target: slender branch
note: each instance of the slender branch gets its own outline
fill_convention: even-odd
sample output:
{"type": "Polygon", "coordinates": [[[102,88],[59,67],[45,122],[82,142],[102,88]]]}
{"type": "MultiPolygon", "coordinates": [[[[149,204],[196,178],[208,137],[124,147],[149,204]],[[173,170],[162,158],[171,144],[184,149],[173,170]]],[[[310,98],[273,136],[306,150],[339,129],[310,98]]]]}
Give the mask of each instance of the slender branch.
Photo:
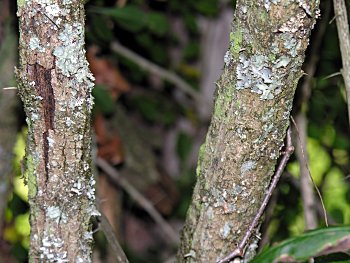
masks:
{"type": "Polygon", "coordinates": [[[126,256],[117,239],[113,229],[104,213],[102,211],[98,202],[97,203],[96,205],[101,214],[100,219],[99,217],[100,221],[101,228],[110,246],[114,253],[113,255],[115,258],[117,263],[129,263],[129,262],[126,256]]]}
{"type": "Polygon", "coordinates": [[[303,79],[301,86],[300,84],[301,97],[300,101],[301,107],[295,118],[297,124],[300,130],[296,134],[299,139],[296,139],[296,156],[300,164],[300,188],[303,205],[305,226],[305,230],[317,228],[318,220],[316,210],[316,201],[313,189],[312,181],[309,179],[310,175],[307,168],[308,166],[308,156],[303,153],[307,151],[307,126],[308,120],[306,115],[308,102],[312,92],[312,82],[318,65],[320,48],[327,27],[330,14],[331,1],[325,1],[324,6],[324,12],[323,17],[318,26],[313,38],[312,44],[307,64],[306,62],[305,71],[306,75],[303,79]]]}
{"type": "Polygon", "coordinates": [[[4,90],[17,90],[17,87],[3,87],[5,88],[1,88],[4,90]]]}
{"type": "Polygon", "coordinates": [[[289,128],[287,132],[286,139],[286,145],[285,150],[283,154],[283,157],[280,162],[277,169],[275,174],[269,187],[266,195],[258,211],[250,225],[242,240],[234,251],[217,262],[218,263],[223,263],[228,262],[233,259],[237,257],[242,257],[244,253],[245,248],[254,230],[257,226],[260,219],[263,214],[273,192],[275,188],[290,157],[294,151],[294,148],[292,144],[291,135],[291,129],[289,128]]]}
{"type": "Polygon", "coordinates": [[[197,101],[201,102],[205,102],[205,99],[188,84],[184,80],[174,73],[164,69],[161,67],[149,61],[132,51],[122,45],[116,41],[113,41],[110,46],[113,51],[126,58],[134,62],[144,70],[154,74],[174,84],[184,92],[190,96],[197,101]]]}
{"type": "Polygon", "coordinates": [[[343,74],[340,72],[336,72],[334,73],[333,73],[329,75],[328,75],[325,77],[321,79],[324,80],[337,76],[343,74]]]}
{"type": "Polygon", "coordinates": [[[347,95],[347,100],[348,110],[349,122],[350,120],[350,43],[349,26],[348,22],[346,5],[344,0],[333,0],[335,16],[337,27],[340,45],[341,54],[343,67],[341,70],[342,75],[344,79],[345,86],[347,95]]]}
{"type": "Polygon", "coordinates": [[[97,156],[96,163],[113,181],[121,186],[139,205],[145,209],[145,210],[154,220],[160,227],[168,238],[167,242],[168,241],[173,244],[177,244],[179,239],[176,232],[166,221],[159,213],[154,207],[152,203],[148,200],[135,188],[124,178],[120,177],[118,172],[110,165],[103,159],[97,156]]]}
{"type": "MultiPolygon", "coordinates": [[[[307,163],[307,161],[305,164],[308,171],[309,177],[313,185],[316,190],[323,208],[324,218],[326,226],[328,227],[328,221],[326,209],[324,204],[322,196],[311,174],[311,172],[309,167],[307,163]]],[[[293,117],[291,117],[291,119],[296,129],[299,141],[301,147],[301,152],[304,160],[305,158],[306,160],[305,154],[304,147],[303,149],[302,144],[300,141],[301,140],[299,136],[300,133],[296,123],[293,117]]]]}

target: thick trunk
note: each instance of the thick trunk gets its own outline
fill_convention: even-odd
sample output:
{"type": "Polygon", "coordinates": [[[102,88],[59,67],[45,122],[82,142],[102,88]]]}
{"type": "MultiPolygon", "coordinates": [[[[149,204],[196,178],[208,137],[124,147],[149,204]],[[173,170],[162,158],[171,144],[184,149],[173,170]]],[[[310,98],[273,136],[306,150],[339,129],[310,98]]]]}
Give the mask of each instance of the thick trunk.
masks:
{"type": "MultiPolygon", "coordinates": [[[[197,183],[194,190],[192,203],[189,209],[178,256],[178,262],[214,262],[233,250],[240,241],[257,211],[274,170],[282,146],[289,120],[296,85],[302,74],[301,68],[310,33],[317,17],[319,0],[307,1],[271,1],[239,0],[237,4],[230,40],[230,47],[225,56],[225,66],[223,74],[217,83],[215,107],[210,127],[205,142],[201,148],[197,170],[197,183]]],[[[252,248],[255,242],[251,241],[252,248]]]]}
{"type": "Polygon", "coordinates": [[[91,92],[93,85],[93,78],[88,68],[88,64],[85,58],[84,43],[84,11],[83,0],[18,0],[18,11],[20,31],[20,67],[17,71],[17,76],[20,96],[23,101],[27,116],[28,130],[28,138],[26,152],[26,173],[28,177],[31,231],[30,262],[91,262],[91,251],[92,235],[90,221],[91,217],[97,214],[94,204],[94,179],[91,172],[90,127],[90,114],[93,103],[91,92]]]}

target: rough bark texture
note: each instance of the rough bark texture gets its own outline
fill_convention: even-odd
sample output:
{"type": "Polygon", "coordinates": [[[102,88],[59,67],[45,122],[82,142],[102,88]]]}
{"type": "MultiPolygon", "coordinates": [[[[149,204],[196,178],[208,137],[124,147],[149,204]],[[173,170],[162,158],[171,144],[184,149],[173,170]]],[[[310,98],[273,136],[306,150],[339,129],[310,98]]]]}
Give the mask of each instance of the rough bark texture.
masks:
{"type": "MultiPolygon", "coordinates": [[[[210,127],[205,141],[200,151],[197,172],[197,182],[194,191],[192,204],[189,209],[178,256],[178,262],[214,262],[233,250],[240,241],[257,211],[275,168],[289,122],[289,117],[296,85],[302,74],[301,68],[310,33],[319,14],[318,8],[319,0],[303,1],[278,0],[274,1],[241,0],[237,2],[232,31],[230,35],[230,46],[224,58],[225,64],[224,72],[217,84],[215,107],[210,127]]],[[[252,241],[247,253],[253,252],[256,242],[252,241]]],[[[249,260],[248,254],[245,260],[249,260]]]]}
{"type": "Polygon", "coordinates": [[[28,138],[26,152],[26,173],[28,177],[31,232],[30,262],[91,262],[91,251],[92,235],[90,221],[91,217],[98,214],[94,205],[94,179],[91,172],[90,127],[90,114],[93,103],[91,92],[93,85],[93,78],[88,68],[88,64],[85,58],[84,43],[84,11],[83,0],[18,0],[18,11],[20,31],[19,49],[20,53],[20,67],[17,71],[17,76],[20,96],[23,101],[27,116],[28,130],[28,138]]]}

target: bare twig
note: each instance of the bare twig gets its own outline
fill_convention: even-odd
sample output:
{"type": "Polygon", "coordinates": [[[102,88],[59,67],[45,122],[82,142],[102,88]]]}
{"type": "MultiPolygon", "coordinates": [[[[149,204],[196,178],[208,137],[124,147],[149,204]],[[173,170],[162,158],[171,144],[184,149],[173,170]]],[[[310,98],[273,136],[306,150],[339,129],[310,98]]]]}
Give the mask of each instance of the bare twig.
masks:
{"type": "Polygon", "coordinates": [[[260,219],[263,214],[273,192],[275,188],[290,157],[294,151],[294,148],[292,144],[291,137],[291,130],[292,129],[288,128],[286,139],[286,145],[284,153],[283,151],[283,156],[279,164],[275,174],[268,189],[267,193],[258,211],[250,225],[244,236],[242,240],[234,251],[217,262],[218,263],[224,263],[229,261],[237,257],[242,257],[244,253],[245,248],[254,230],[257,226],[260,219]]]}
{"type": "Polygon", "coordinates": [[[336,21],[339,39],[341,54],[343,67],[341,71],[344,80],[347,96],[348,116],[350,122],[350,41],[349,26],[348,22],[346,5],[344,0],[333,0],[334,10],[336,18],[336,21]]]}
{"type": "Polygon", "coordinates": [[[1,88],[4,90],[17,90],[17,87],[3,87],[5,88],[1,88]]]}
{"type": "Polygon", "coordinates": [[[307,150],[307,119],[304,112],[299,112],[295,119],[300,131],[296,132],[297,133],[296,144],[296,156],[300,165],[300,189],[303,205],[304,214],[305,230],[308,230],[316,228],[318,224],[317,216],[315,208],[316,208],[316,202],[313,190],[313,185],[309,178],[308,163],[308,156],[304,154],[303,149],[307,150]]]}
{"type": "Polygon", "coordinates": [[[329,75],[328,75],[321,80],[325,80],[336,76],[343,74],[340,72],[337,72],[333,73],[329,75]]]}
{"type": "Polygon", "coordinates": [[[190,96],[197,101],[201,102],[205,102],[205,99],[188,84],[184,80],[174,73],[167,70],[149,61],[132,51],[122,45],[116,41],[111,43],[111,49],[115,52],[124,57],[134,62],[144,70],[152,73],[174,84],[184,92],[190,96]]]}
{"type": "Polygon", "coordinates": [[[129,262],[115,235],[114,231],[107,218],[102,211],[98,202],[96,203],[97,207],[101,214],[100,218],[99,216],[100,221],[101,229],[105,235],[106,238],[110,246],[114,253],[113,255],[116,260],[117,263],[127,263],[129,262]]]}
{"type": "MultiPolygon", "coordinates": [[[[307,163],[307,161],[305,164],[308,171],[309,177],[315,189],[316,190],[323,208],[324,218],[326,226],[328,227],[328,221],[326,209],[324,204],[322,196],[311,174],[310,168],[309,167],[307,163]]],[[[296,129],[299,142],[300,142],[301,150],[304,161],[306,159],[305,154],[304,147],[303,149],[302,144],[300,141],[301,140],[299,136],[300,133],[295,121],[293,117],[291,117],[291,119],[296,129]]]]}
{"type": "Polygon", "coordinates": [[[121,186],[139,205],[145,209],[145,210],[154,220],[160,227],[168,238],[167,240],[172,244],[177,244],[179,239],[178,234],[166,221],[159,213],[154,207],[152,203],[148,200],[135,188],[124,178],[120,177],[117,171],[103,159],[97,156],[96,163],[113,181],[121,186]]]}
{"type": "Polygon", "coordinates": [[[301,106],[299,111],[295,118],[297,124],[299,128],[299,132],[296,132],[300,140],[296,139],[296,156],[300,164],[300,189],[304,210],[305,230],[317,228],[318,220],[316,210],[316,201],[311,180],[309,178],[309,173],[307,168],[308,160],[308,156],[303,154],[302,149],[307,153],[307,124],[308,120],[306,115],[308,102],[312,92],[312,83],[317,67],[319,59],[319,50],[327,27],[330,14],[330,9],[331,1],[325,1],[324,12],[323,17],[318,26],[312,41],[312,46],[310,49],[310,54],[305,67],[306,74],[300,87],[301,91],[301,106]]]}

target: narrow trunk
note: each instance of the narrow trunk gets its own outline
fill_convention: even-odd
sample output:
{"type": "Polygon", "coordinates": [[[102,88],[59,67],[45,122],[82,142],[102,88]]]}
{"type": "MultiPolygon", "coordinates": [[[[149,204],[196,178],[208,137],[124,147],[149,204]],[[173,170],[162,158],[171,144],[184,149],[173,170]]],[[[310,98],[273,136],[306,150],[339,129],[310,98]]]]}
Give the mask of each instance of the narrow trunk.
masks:
{"type": "MultiPolygon", "coordinates": [[[[285,0],[275,1],[238,0],[230,40],[230,46],[224,58],[225,64],[224,72],[217,83],[215,107],[210,127],[205,141],[200,151],[197,172],[197,183],[194,190],[192,203],[189,209],[178,256],[178,262],[214,262],[233,250],[240,241],[257,211],[274,171],[280,152],[288,125],[296,85],[302,74],[301,68],[310,33],[318,14],[319,1],[289,1],[285,0]]],[[[256,248],[253,239],[248,254],[256,248]]]]}
{"type": "Polygon", "coordinates": [[[84,43],[84,8],[82,0],[18,0],[18,10],[20,33],[19,47],[20,61],[20,66],[17,72],[19,91],[27,115],[28,135],[25,160],[29,192],[31,234],[29,258],[31,262],[91,262],[91,251],[92,235],[90,221],[91,217],[97,214],[94,204],[94,179],[91,172],[90,127],[90,114],[93,103],[91,92],[93,85],[93,78],[88,68],[88,64],[85,58],[84,43]]]}

